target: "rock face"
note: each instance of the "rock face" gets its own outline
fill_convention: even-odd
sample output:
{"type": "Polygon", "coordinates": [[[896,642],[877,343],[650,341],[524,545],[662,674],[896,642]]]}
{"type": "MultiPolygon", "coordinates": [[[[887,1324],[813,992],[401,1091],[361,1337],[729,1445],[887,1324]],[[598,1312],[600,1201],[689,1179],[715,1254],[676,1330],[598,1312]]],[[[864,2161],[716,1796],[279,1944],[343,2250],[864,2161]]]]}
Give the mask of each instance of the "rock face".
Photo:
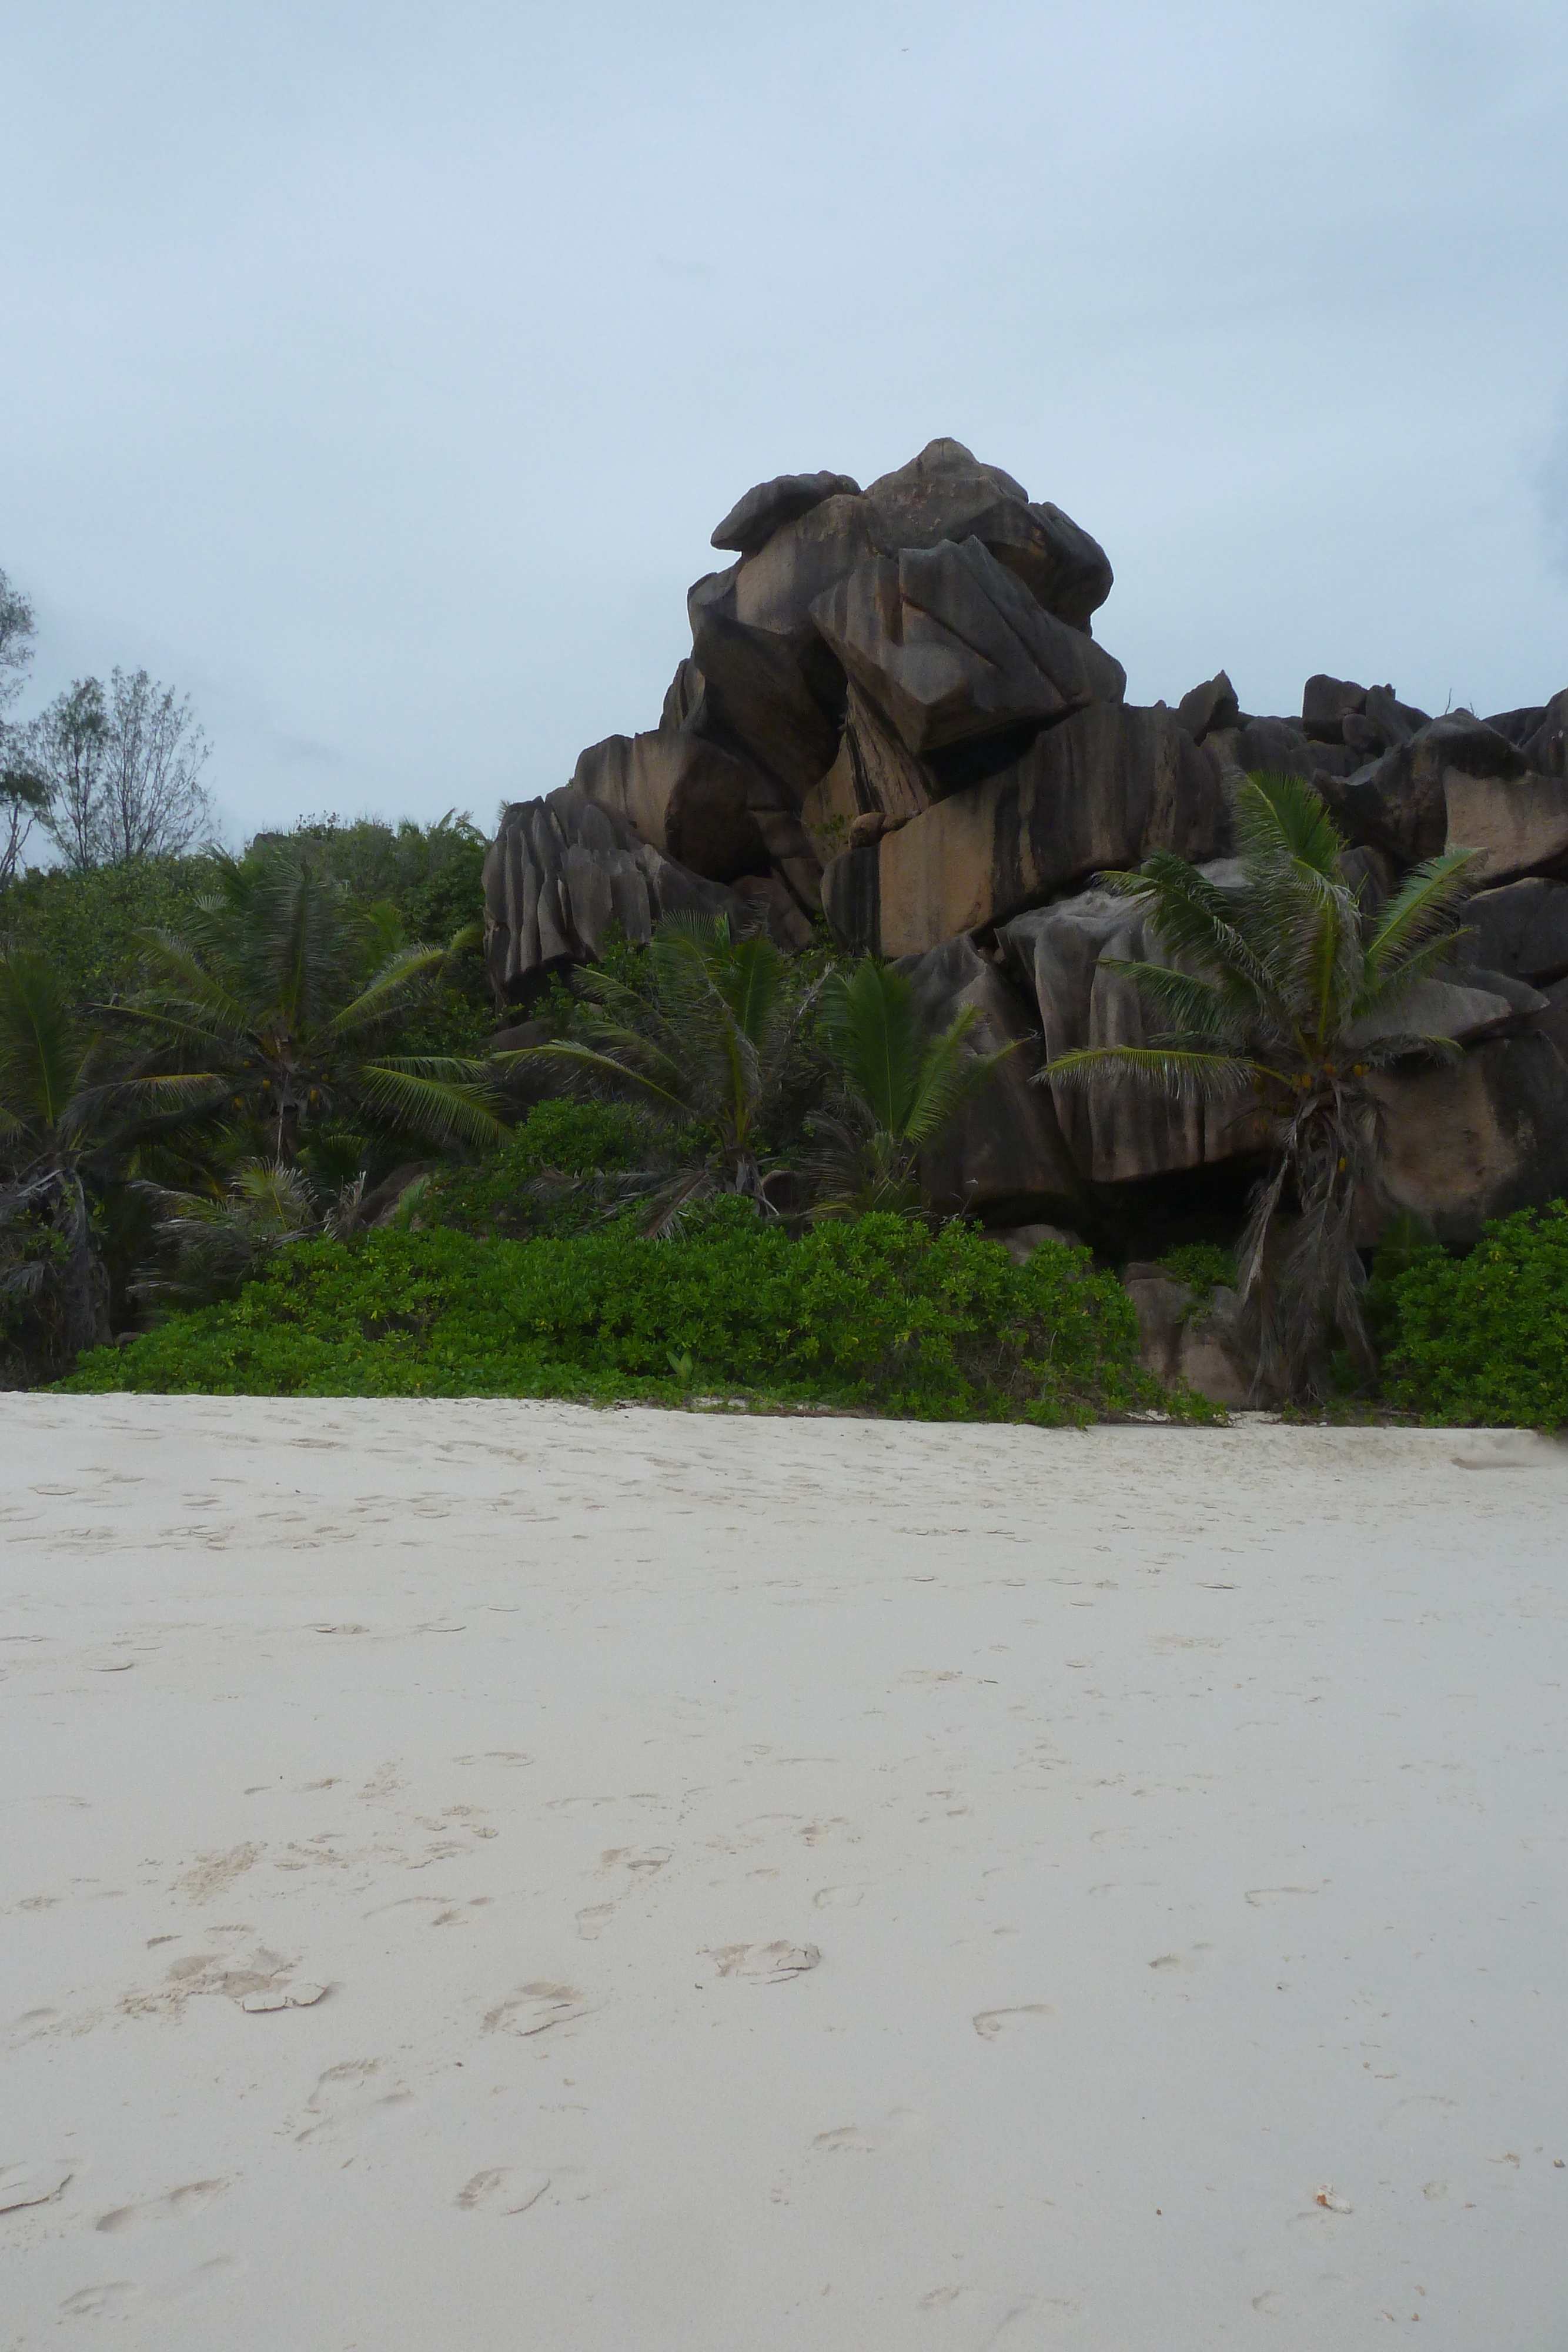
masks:
{"type": "Polygon", "coordinates": [[[1073,887],[1099,868],[1134,866],[1157,846],[1197,859],[1213,856],[1226,831],[1226,811],[1218,767],[1161,706],[1147,710],[1101,701],[1039,734],[1019,760],[988,778],[928,807],[868,849],[850,851],[825,869],[822,903],[835,930],[850,946],[894,957],[923,952],[956,934],[1002,923],[1026,908],[1073,887]]]}
{"type": "Polygon", "coordinates": [[[1478,1045],[1455,1065],[1388,1074],[1377,1082],[1386,1114],[1385,1139],[1389,1190],[1393,1203],[1427,1218],[1444,1243],[1461,1247],[1474,1242],[1484,1221],[1561,1194],[1568,1183],[1568,1066],[1548,1035],[1537,1030],[1478,1045]]]}
{"type": "Polygon", "coordinates": [[[926,1034],[938,1034],[967,1007],[979,1014],[970,1036],[976,1050],[986,1053],[1011,1047],[989,1086],[964,1109],[922,1163],[922,1176],[935,1204],[951,1213],[962,1212],[1002,1217],[1033,1209],[1068,1212],[1083,1199],[1083,1188],[1060,1130],[1049,1093],[1032,1082],[1039,1066],[1038,1038],[1023,1002],[967,937],[959,937],[898,966],[912,981],[926,1034]]]}
{"type": "MultiPolygon", "coordinates": [[[[1105,890],[1092,889],[1018,917],[998,933],[1010,968],[1033,994],[1047,1058],[1085,1046],[1144,1043],[1148,1024],[1142,999],[1131,982],[1100,967],[1103,959],[1169,962],[1128,902],[1105,890]]],[[[1080,1175],[1099,1184],[1118,1184],[1258,1155],[1267,1144],[1267,1128],[1249,1103],[1232,1108],[1199,1103],[1176,1104],[1133,1087],[1084,1091],[1054,1082],[1051,1087],[1059,1126],[1080,1175]]],[[[1204,872],[1223,887],[1239,870],[1219,860],[1205,865],[1204,872]]]]}
{"type": "Polygon", "coordinates": [[[1219,1286],[1201,1303],[1193,1289],[1157,1264],[1132,1263],[1124,1271],[1123,1281],[1138,1318],[1140,1353],[1145,1365],[1167,1388],[1184,1381],[1217,1405],[1235,1409],[1272,1400],[1255,1393],[1256,1349],[1249,1341],[1241,1302],[1234,1290],[1219,1286]]]}
{"type": "Polygon", "coordinates": [[[870,699],[887,714],[906,750],[917,757],[1009,729],[1039,728],[1097,700],[1120,703],[1126,680],[1120,666],[1082,634],[1046,611],[977,537],[868,559],[814,602],[810,612],[824,643],[870,699]]]}
{"type": "Polygon", "coordinates": [[[1396,1069],[1383,1082],[1399,1198],[1459,1237],[1500,1206],[1568,1192],[1568,1122],[1560,1046],[1568,1051],[1568,690],[1496,716],[1429,715],[1386,685],[1313,674],[1294,714],[1249,713],[1224,668],[1167,707],[1128,705],[1124,670],[1091,633],[1113,583],[1105,552],[1080,524],[954,439],[939,439],[865,488],[838,470],[784,474],[747,490],[714,530],[713,544],[735,558],[689,591],[692,654],[679,664],[654,728],[590,746],[567,788],[508,810],[485,870],[489,968],[498,999],[526,999],[540,972],[596,951],[612,918],[633,940],[674,908],[719,912],[800,949],[824,915],[840,946],[903,961],[934,1026],[974,1004],[983,1043],[1018,1047],[925,1171],[936,1198],[1009,1228],[1042,1223],[1124,1236],[1234,1221],[1269,1138],[1253,1106],[1174,1108],[1134,1090],[1082,1094],[1031,1083],[1043,1059],[1073,1045],[1141,1039],[1148,1015],[1113,963],[1157,954],[1137,918],[1094,878],[1167,847],[1224,877],[1230,785],[1241,774],[1273,769],[1312,781],[1350,843],[1344,868],[1373,913],[1415,864],[1451,845],[1479,852],[1464,967],[1432,983],[1400,1019],[1428,1022],[1464,1048],[1453,1069],[1396,1069]]]}
{"type": "Polygon", "coordinates": [[[1568,885],[1533,877],[1500,887],[1481,890],[1470,898],[1465,910],[1465,923],[1472,934],[1471,957],[1476,965],[1542,986],[1568,975],[1568,885]]]}
{"type": "Polygon", "coordinates": [[[569,787],[507,809],[484,866],[486,964],[498,996],[517,996],[534,974],[598,956],[612,919],[632,943],[645,944],[659,916],[677,911],[728,916],[738,923],[751,920],[745,902],[733,892],[687,869],[635,837],[622,819],[569,787]]]}

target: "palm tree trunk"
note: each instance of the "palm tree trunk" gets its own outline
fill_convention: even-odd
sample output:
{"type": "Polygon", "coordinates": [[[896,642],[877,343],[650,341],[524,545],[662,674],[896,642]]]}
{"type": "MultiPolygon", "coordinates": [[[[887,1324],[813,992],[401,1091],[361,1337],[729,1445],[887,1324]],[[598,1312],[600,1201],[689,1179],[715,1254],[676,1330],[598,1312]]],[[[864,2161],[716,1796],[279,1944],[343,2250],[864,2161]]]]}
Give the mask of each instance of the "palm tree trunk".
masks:
{"type": "Polygon", "coordinates": [[[79,1174],[73,1170],[59,1172],[67,1254],[62,1277],[63,1337],[67,1359],[72,1363],[82,1351],[106,1341],[110,1335],[97,1279],[97,1270],[91,1244],[89,1212],[79,1174]]]}

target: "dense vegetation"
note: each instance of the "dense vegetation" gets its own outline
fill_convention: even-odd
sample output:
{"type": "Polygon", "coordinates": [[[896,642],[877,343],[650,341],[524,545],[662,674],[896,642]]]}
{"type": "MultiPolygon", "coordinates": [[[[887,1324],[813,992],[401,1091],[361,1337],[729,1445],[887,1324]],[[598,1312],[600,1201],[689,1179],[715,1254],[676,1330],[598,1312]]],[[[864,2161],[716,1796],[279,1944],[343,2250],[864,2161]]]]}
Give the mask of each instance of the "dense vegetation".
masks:
{"type": "Polygon", "coordinates": [[[1436,1423],[1560,1427],[1568,1423],[1568,1205],[1558,1202],[1542,1211],[1524,1211],[1489,1224],[1478,1246],[1461,1258],[1428,1246],[1390,1279],[1391,1329],[1384,1363],[1386,1392],[1391,1403],[1436,1423]]]}
{"type": "Polygon", "coordinates": [[[261,1394],[523,1395],[679,1401],[695,1394],[868,1409],[926,1418],[1009,1417],[1052,1423],[1161,1402],[1138,1363],[1135,1317],[1117,1279],[1093,1271],[1088,1254],[1051,1244],[1017,1267],[1001,1245],[955,1223],[937,1230],[887,1212],[815,1224],[796,1238],[737,1196],[715,1202],[677,1242],[649,1237],[628,1220],[571,1237],[487,1241],[452,1228],[372,1234],[357,1244],[312,1241],[285,1254],[235,1300],[172,1321],[128,1348],[89,1354],[68,1384],[78,1391],[119,1389],[261,1394]]]}
{"type": "MultiPolygon", "coordinates": [[[[231,859],[214,852],[22,874],[0,890],[0,1378],[75,1387],[256,1393],[508,1394],[694,1400],[1057,1422],[1165,1403],[1141,1371],[1127,1297],[1088,1253],[1047,1245],[1020,1267],[971,1227],[934,1218],[920,1190],[920,1151],[990,1075],[961,1021],[935,1039],[919,1031],[907,982],[886,966],[841,963],[824,943],[794,959],[708,924],[669,927],[650,956],[612,945],[601,968],[551,983],[524,1036],[499,1039],[476,941],[484,839],[463,819],[427,827],[314,820],[231,859]]],[[[1368,1344],[1337,1356],[1338,1382],[1357,1408],[1466,1422],[1568,1423],[1568,1210],[1510,1218],[1463,1257],[1396,1225],[1356,1297],[1368,1344]]],[[[1204,1300],[1247,1277],[1242,1260],[1207,1242],[1174,1249],[1162,1263],[1204,1300]]],[[[1241,1056],[1235,1041],[1195,1030],[1159,1053],[1241,1056]]]]}

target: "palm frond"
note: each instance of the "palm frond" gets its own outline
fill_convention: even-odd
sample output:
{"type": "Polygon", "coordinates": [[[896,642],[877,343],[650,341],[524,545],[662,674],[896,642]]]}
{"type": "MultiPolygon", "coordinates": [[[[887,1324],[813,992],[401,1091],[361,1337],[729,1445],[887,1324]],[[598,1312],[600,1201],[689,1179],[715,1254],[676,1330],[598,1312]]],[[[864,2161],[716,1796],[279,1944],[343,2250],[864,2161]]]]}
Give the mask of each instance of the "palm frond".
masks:
{"type": "Polygon", "coordinates": [[[507,1133],[506,1126],[474,1084],[423,1076],[413,1069],[387,1061],[365,1065],[356,1074],[355,1089],[367,1110],[374,1117],[443,1143],[455,1136],[477,1144],[498,1142],[507,1133]]]}
{"type": "Polygon", "coordinates": [[[613,1088],[629,1090],[636,1098],[662,1109],[666,1116],[684,1122],[693,1118],[691,1103],[678,1083],[664,1082],[639,1068],[631,1061],[582,1043],[565,1039],[497,1054],[491,1057],[497,1068],[505,1069],[532,1062],[550,1061],[580,1069],[611,1084],[613,1088]]]}
{"type": "Polygon", "coordinates": [[[1243,1025],[1238,1019],[1236,1009],[1215,982],[1172,967],[1144,961],[1101,956],[1095,969],[1130,982],[1184,1030],[1214,1037],[1228,1037],[1238,1045],[1242,1042],[1243,1025]]]}
{"type": "Polygon", "coordinates": [[[1261,1066],[1244,1056],[1154,1045],[1117,1045],[1075,1049],[1052,1059],[1036,1075],[1035,1083],[1084,1087],[1098,1082],[1142,1083],[1177,1100],[1218,1101],[1239,1091],[1249,1085],[1261,1066]]]}
{"type": "Polygon", "coordinates": [[[1368,980],[1374,983],[1437,934],[1447,933],[1452,944],[1452,913],[1469,887],[1469,871],[1479,853],[1457,847],[1419,865],[1408,874],[1382,913],[1366,945],[1365,962],[1368,980]]]}
{"type": "Polygon", "coordinates": [[[335,1038],[345,1038],[361,1030],[387,1020],[406,1008],[407,1001],[446,961],[446,950],[414,944],[398,948],[384,961],[365,988],[329,1020],[327,1032],[335,1038]]]}
{"type": "Polygon", "coordinates": [[[907,976],[865,957],[849,975],[835,972],[823,987],[821,1002],[821,1029],[830,1052],[870,1106],[879,1124],[891,1133],[902,1133],[919,1082],[921,1046],[919,1013],[914,989],[907,976]]]}

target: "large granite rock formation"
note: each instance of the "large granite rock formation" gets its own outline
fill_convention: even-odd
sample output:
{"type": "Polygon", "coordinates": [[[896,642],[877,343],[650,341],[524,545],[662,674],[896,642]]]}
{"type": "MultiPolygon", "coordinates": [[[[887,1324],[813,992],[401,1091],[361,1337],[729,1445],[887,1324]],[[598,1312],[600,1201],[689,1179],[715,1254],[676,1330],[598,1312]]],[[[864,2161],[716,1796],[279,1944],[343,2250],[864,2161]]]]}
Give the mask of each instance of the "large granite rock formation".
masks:
{"type": "Polygon", "coordinates": [[[1251,714],[1223,668],[1167,707],[1127,705],[1124,671],[1090,632],[1113,583],[1104,551],[1076,522],[956,441],[941,439],[866,488],[835,470],[782,475],[745,493],[712,536],[736,561],[695,583],[687,599],[693,642],[651,730],[590,746],[567,788],[508,810],[486,869],[489,968],[498,998],[526,998],[538,972],[596,952],[612,917],[633,940],[671,908],[723,911],[796,949],[823,915],[841,946],[904,961],[933,1025],[974,1004],[983,1043],[1017,1048],[925,1170],[936,1197],[996,1222],[1054,1220],[1090,1233],[1134,1233],[1163,1185],[1189,1224],[1231,1214],[1269,1139],[1254,1106],[1173,1108],[1133,1090],[1086,1095],[1030,1083],[1043,1058],[1073,1045],[1140,1038],[1147,1017],[1135,991],[1105,965],[1156,952],[1137,919],[1093,880],[1165,846],[1224,874],[1230,781],[1269,768],[1312,780],[1350,842],[1345,868],[1375,911],[1416,862],[1450,845],[1479,852],[1464,969],[1431,987],[1416,1011],[1465,1047],[1453,1068],[1397,1069],[1382,1080],[1398,1199],[1461,1240],[1499,1208],[1568,1190],[1568,692],[1486,719],[1463,710],[1433,718],[1394,690],[1319,673],[1306,679],[1299,715],[1251,714]]]}

